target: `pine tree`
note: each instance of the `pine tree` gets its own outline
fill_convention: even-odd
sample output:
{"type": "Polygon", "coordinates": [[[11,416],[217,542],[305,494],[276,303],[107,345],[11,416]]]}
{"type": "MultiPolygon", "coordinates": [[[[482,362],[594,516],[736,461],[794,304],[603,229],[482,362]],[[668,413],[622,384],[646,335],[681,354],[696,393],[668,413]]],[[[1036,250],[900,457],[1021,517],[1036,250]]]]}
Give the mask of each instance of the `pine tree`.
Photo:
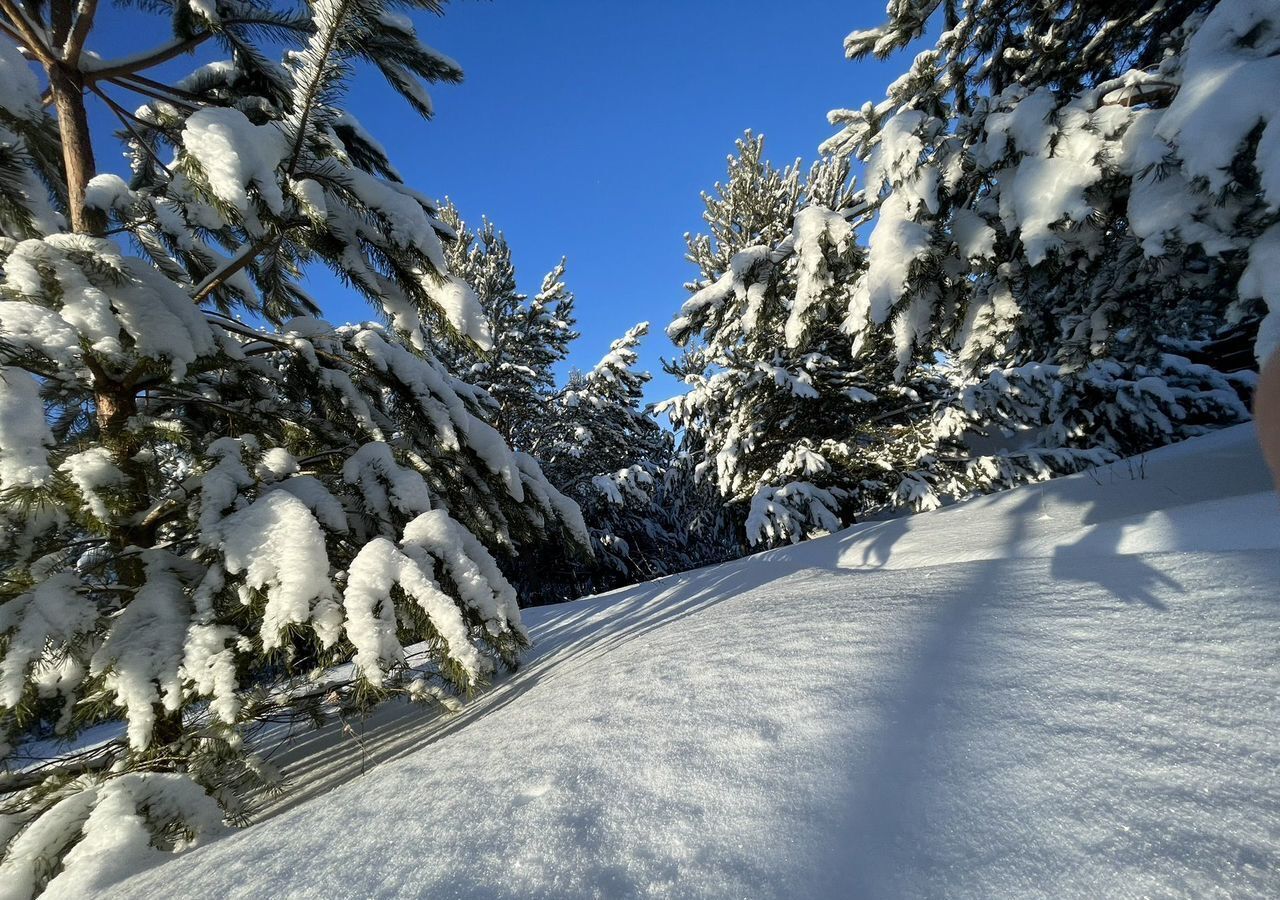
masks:
{"type": "MultiPolygon", "coordinates": [[[[1268,182],[1280,168],[1269,139],[1280,133],[1275,104],[1263,98],[1276,73],[1275,6],[1250,0],[1092,3],[1050,3],[998,0],[969,4],[909,1],[891,4],[888,23],[846,38],[848,56],[890,55],[938,23],[943,31],[935,47],[920,54],[882,102],[831,114],[843,130],[822,149],[866,163],[866,183],[853,205],[875,211],[866,267],[851,288],[846,325],[860,356],[874,352],[875,338],[890,339],[900,370],[945,357],[954,368],[956,399],[933,409],[933,439],[951,448],[955,480],[970,490],[1092,465],[1248,418],[1241,398],[1254,375],[1216,370],[1202,351],[1231,328],[1257,328],[1264,298],[1275,304],[1274,263],[1277,200],[1268,182]]],[[[1263,328],[1260,344],[1271,343],[1274,317],[1263,328]]]]}
{"type": "Polygon", "coordinates": [[[444,352],[452,357],[454,370],[465,372],[469,381],[487,391],[494,402],[494,425],[512,445],[527,449],[546,421],[549,400],[555,393],[553,367],[567,357],[569,344],[578,336],[574,331],[573,298],[564,281],[566,263],[564,259],[544,277],[540,291],[531,299],[517,290],[516,272],[507,240],[488,219],[473,233],[451,203],[442,207],[441,218],[457,236],[445,246],[450,270],[473,288],[493,339],[491,348],[462,347],[444,352]]]}
{"type": "Polygon", "coordinates": [[[692,387],[688,393],[665,404],[693,459],[695,475],[710,476],[743,527],[747,544],[795,541],[812,533],[843,528],[861,511],[895,501],[924,506],[937,502],[918,470],[930,463],[919,434],[902,419],[945,387],[945,379],[921,366],[895,381],[892,362],[872,353],[857,359],[842,328],[848,288],[865,268],[865,252],[854,239],[854,228],[866,212],[852,202],[848,165],[831,159],[819,162],[802,181],[798,162],[779,171],[763,158],[763,139],[746,135],[729,161],[729,179],[704,198],[710,234],[688,238],[689,257],[700,269],[700,279],[687,287],[694,291],[667,333],[686,350],[669,369],[692,387]]]}
{"type": "Polygon", "coordinates": [[[641,323],[613,342],[609,351],[591,371],[572,373],[566,386],[554,397],[551,414],[533,449],[551,482],[578,504],[592,537],[594,559],[583,560],[572,557],[548,558],[543,564],[525,568],[522,579],[536,600],[566,599],[656,577],[670,572],[677,540],[662,504],[663,484],[672,449],[672,439],[643,404],[643,390],[651,375],[636,370],[638,344],[648,331],[648,323],[641,323]]]}
{"type": "Polygon", "coordinates": [[[424,700],[468,693],[516,661],[527,641],[514,593],[493,558],[562,531],[588,541],[578,509],[489,425],[486,394],[456,378],[430,349],[449,343],[487,353],[495,340],[470,287],[449,271],[437,207],[402,182],[379,145],[340,104],[345,75],[357,63],[373,66],[423,116],[431,111],[421,81],[459,81],[457,66],[419,42],[411,22],[376,0],[318,0],[305,11],[237,0],[144,6],[171,17],[176,36],[146,53],[112,61],[90,52],[96,3],[32,5],[0,0],[0,672],[2,749],[22,765],[3,786],[6,843],[0,877],[20,897],[104,854],[126,860],[192,843],[246,812],[241,798],[272,773],[251,750],[255,723],[326,717],[394,694],[424,700]],[[304,266],[327,264],[384,313],[387,323],[332,327],[298,285],[304,266]],[[91,99],[117,115],[132,172],[128,180],[97,170],[85,106],[91,99]],[[25,750],[32,738],[72,739],[85,726],[122,720],[123,735],[71,757],[32,767],[25,750]],[[230,57],[168,84],[145,73],[199,46],[220,46],[230,57]],[[350,680],[313,680],[345,660],[354,663],[350,680]],[[44,112],[42,82],[17,49],[37,64],[57,115],[44,112]],[[281,63],[267,56],[276,39],[288,46],[281,63]],[[148,100],[131,114],[123,92],[148,100]]]}

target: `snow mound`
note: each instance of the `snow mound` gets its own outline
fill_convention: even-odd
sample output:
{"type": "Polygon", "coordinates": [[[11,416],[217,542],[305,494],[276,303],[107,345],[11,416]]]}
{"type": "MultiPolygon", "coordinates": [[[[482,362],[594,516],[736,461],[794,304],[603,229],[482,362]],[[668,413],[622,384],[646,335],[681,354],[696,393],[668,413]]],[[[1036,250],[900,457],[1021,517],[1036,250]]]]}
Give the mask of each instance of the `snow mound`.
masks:
{"type": "Polygon", "coordinates": [[[391,707],[365,723],[360,744],[331,730],[308,736],[276,754],[297,785],[269,819],[116,885],[112,896],[249,897],[793,896],[924,897],[1277,896],[1280,892],[1280,597],[1280,504],[1271,490],[1247,425],[1101,469],[912,517],[861,525],[825,539],[527,614],[536,649],[526,667],[458,714],[432,720],[406,707],[391,707]]]}

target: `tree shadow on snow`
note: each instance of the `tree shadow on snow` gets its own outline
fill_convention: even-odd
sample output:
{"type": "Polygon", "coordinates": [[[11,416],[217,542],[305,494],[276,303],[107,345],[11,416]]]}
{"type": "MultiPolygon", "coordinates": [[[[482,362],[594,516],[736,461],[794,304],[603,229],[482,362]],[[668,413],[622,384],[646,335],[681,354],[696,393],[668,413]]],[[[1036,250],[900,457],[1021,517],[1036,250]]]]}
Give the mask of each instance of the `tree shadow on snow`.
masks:
{"type": "Polygon", "coordinates": [[[545,615],[533,634],[535,646],[528,661],[517,671],[502,678],[456,713],[443,713],[428,706],[403,702],[387,702],[364,717],[329,723],[320,728],[289,736],[267,751],[288,780],[283,795],[261,799],[253,820],[270,818],[337,787],[379,765],[413,754],[499,711],[548,680],[569,675],[623,646],[804,567],[779,561],[763,564],[757,556],[622,589],[615,596],[605,595],[539,610],[545,615]]]}
{"type": "MultiPolygon", "coordinates": [[[[988,705],[1006,707],[1004,715],[1034,715],[1035,702],[1022,695],[1037,685],[1018,685],[1016,691],[988,673],[1004,636],[1016,629],[1019,608],[1058,603],[1066,616],[1076,615],[1075,600],[1096,607],[1115,600],[1157,614],[1169,611],[1169,602],[1185,592],[1182,584],[1158,567],[1160,554],[1121,553],[1125,533],[1146,527],[1151,512],[1134,512],[1114,521],[1104,495],[1085,512],[1083,533],[1075,542],[1054,547],[1048,560],[1018,558],[1019,547],[1025,547],[1031,523],[1048,517],[1039,495],[1027,489],[1025,499],[1009,509],[1003,543],[1011,557],[958,564],[968,577],[940,592],[923,590],[927,613],[882,701],[881,728],[871,734],[849,734],[850,745],[858,746],[845,792],[843,819],[831,824],[836,837],[808,865],[824,874],[824,892],[830,896],[869,897],[901,896],[921,889],[920,872],[938,873],[932,885],[947,893],[985,892],[980,886],[948,882],[946,872],[972,869],[975,855],[994,866],[1035,868],[1018,854],[1033,851],[1035,842],[966,846],[963,861],[954,852],[967,842],[973,821],[957,818],[957,799],[945,793],[961,789],[944,777],[954,765],[967,770],[964,792],[992,790],[1001,773],[972,758],[959,733],[990,722],[988,705]],[[1056,587],[1052,600],[1035,594],[1031,568],[1056,587]],[[1080,584],[1079,594],[1056,586],[1080,584]]],[[[1015,833],[1021,797],[1011,796],[1002,801],[1015,833]]],[[[1106,726],[1081,721],[1082,741],[1106,733],[1106,726]]],[[[1178,541],[1176,519],[1159,523],[1171,540],[1178,541]]],[[[1136,707],[1122,711],[1136,726],[1144,711],[1136,707]]],[[[866,550],[868,559],[883,552],[866,550]]],[[[1037,889],[1051,890],[1047,880],[1037,889]]]]}

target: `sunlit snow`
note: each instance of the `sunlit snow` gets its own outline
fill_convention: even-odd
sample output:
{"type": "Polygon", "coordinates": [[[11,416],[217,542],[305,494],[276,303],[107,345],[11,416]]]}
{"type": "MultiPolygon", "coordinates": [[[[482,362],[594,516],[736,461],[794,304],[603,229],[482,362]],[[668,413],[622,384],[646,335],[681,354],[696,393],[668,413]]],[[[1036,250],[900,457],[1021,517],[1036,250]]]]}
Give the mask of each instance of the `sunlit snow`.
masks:
{"type": "Polygon", "coordinates": [[[1275,896],[1280,888],[1280,734],[1280,506],[1261,465],[1251,426],[1242,426],[1083,474],[1010,491],[930,513],[861,525],[824,539],[526,614],[536,647],[525,668],[453,716],[433,719],[403,705],[296,740],[275,755],[295,784],[261,822],[117,885],[111,896],[243,897],[806,896],[924,897],[1275,896]]]}

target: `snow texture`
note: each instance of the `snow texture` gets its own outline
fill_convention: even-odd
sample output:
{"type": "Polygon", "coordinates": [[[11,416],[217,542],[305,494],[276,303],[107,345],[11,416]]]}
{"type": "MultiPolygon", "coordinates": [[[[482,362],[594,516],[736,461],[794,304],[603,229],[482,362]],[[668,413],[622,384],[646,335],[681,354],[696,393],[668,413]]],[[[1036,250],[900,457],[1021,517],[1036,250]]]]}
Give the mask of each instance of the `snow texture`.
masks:
{"type": "Polygon", "coordinates": [[[794,226],[794,246],[797,259],[795,299],[784,329],[786,345],[792,349],[798,346],[811,316],[811,310],[832,286],[834,281],[826,259],[826,247],[829,246],[842,253],[854,240],[852,228],[841,215],[819,207],[809,207],[796,214],[794,226]]]}
{"type": "Polygon", "coordinates": [[[305,502],[287,491],[276,490],[267,493],[252,504],[222,520],[218,529],[227,570],[233,574],[244,573],[246,587],[266,593],[266,602],[262,614],[261,636],[264,649],[279,647],[284,629],[290,624],[311,622],[325,645],[331,644],[337,637],[338,613],[336,592],[329,578],[329,562],[322,529],[305,502]]]}
{"type": "Polygon", "coordinates": [[[106,897],[142,896],[235,897],[804,896],[926,897],[1275,896],[1280,892],[1280,801],[1274,776],[1280,764],[1280,680],[1275,649],[1280,643],[1280,509],[1247,425],[1087,473],[1021,488],[926,514],[863,524],[825,539],[527,614],[537,648],[525,668],[455,716],[424,722],[412,707],[390,707],[364,724],[359,745],[334,729],[281,749],[277,757],[297,785],[278,815],[116,886],[106,897]]]}
{"type": "Polygon", "coordinates": [[[108,211],[114,208],[127,206],[134,199],[127,184],[119,175],[107,173],[94,176],[86,185],[84,201],[86,206],[108,211]]]}
{"type": "Polygon", "coordinates": [[[274,124],[256,126],[237,109],[208,107],[197,110],[188,117],[183,128],[182,141],[186,152],[197,162],[217,200],[244,215],[250,211],[248,189],[253,187],[266,206],[277,215],[283,212],[283,197],[276,171],[288,151],[288,143],[283,132],[274,124]]]}
{"type": "Polygon", "coordinates": [[[40,85],[29,63],[23,57],[16,46],[7,38],[0,38],[0,109],[19,119],[30,120],[38,119],[42,109],[41,90],[40,85]]]}
{"type": "Polygon", "coordinates": [[[88,450],[68,456],[59,467],[78,488],[88,509],[95,518],[104,523],[110,521],[110,513],[100,491],[118,485],[126,478],[113,461],[110,453],[105,447],[93,447],[88,450]]]}
{"type": "Polygon", "coordinates": [[[0,489],[46,486],[52,475],[47,459],[47,449],[53,442],[39,394],[39,386],[33,377],[21,369],[0,366],[0,489]]]}
{"type": "Polygon", "coordinates": [[[173,824],[194,834],[193,840],[179,839],[177,849],[193,846],[223,830],[220,809],[199,785],[182,775],[152,772],[124,774],[74,792],[63,798],[16,840],[0,871],[5,897],[30,898],[38,872],[56,852],[81,835],[82,839],[66,854],[62,869],[47,885],[44,897],[92,897],[112,883],[164,858],[163,852],[152,846],[152,829],[147,826],[173,824]]]}
{"type": "Polygon", "coordinates": [[[1230,166],[1253,129],[1264,126],[1257,152],[1264,190],[1271,207],[1280,206],[1280,110],[1275,101],[1275,85],[1280,83],[1280,34],[1274,0],[1222,0],[1190,40],[1181,88],[1157,128],[1157,134],[1177,145],[1186,170],[1193,176],[1205,178],[1214,192],[1223,191],[1233,179],[1230,166]]]}
{"type": "Polygon", "coordinates": [[[126,607],[112,622],[106,639],[92,657],[89,669],[90,676],[103,676],[105,688],[124,709],[130,746],[136,749],[144,749],[149,746],[155,721],[155,707],[161,704],[168,713],[178,710],[182,699],[182,682],[179,669],[183,658],[184,643],[191,613],[191,605],[174,565],[175,560],[163,551],[149,550],[142,555],[146,566],[146,581],[126,607]]]}

